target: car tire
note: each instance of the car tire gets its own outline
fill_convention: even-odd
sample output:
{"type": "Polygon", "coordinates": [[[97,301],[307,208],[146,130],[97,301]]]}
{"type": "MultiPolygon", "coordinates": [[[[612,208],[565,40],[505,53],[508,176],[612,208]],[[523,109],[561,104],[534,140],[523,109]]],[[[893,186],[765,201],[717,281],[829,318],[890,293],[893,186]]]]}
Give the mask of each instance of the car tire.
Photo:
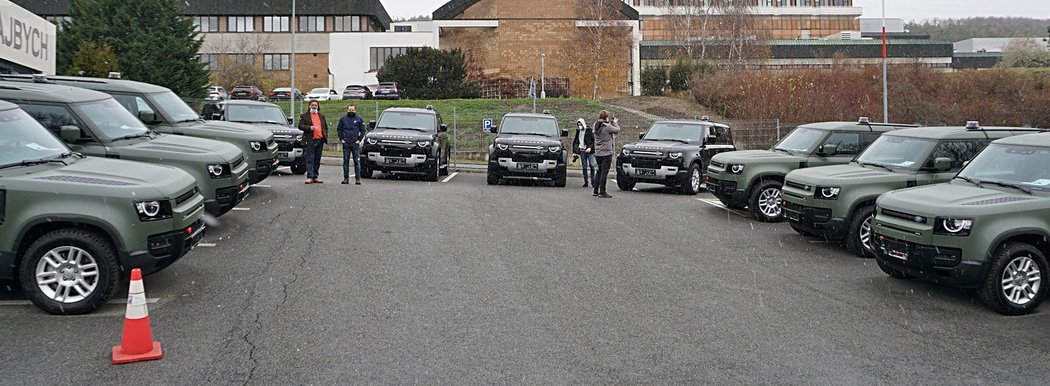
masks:
{"type": "Polygon", "coordinates": [[[857,208],[854,212],[853,216],[849,219],[849,223],[847,236],[844,242],[846,249],[858,257],[866,258],[870,258],[874,257],[874,253],[872,241],[872,224],[874,217],[874,205],[867,204],[857,208]]]}
{"type": "Polygon", "coordinates": [[[902,271],[896,269],[887,265],[883,262],[881,258],[876,257],[876,262],[879,268],[890,277],[901,280],[907,280],[912,278],[912,276],[907,274],[902,271]]]}
{"type": "Polygon", "coordinates": [[[72,315],[92,312],[116,294],[119,289],[120,268],[118,264],[117,253],[107,238],[96,233],[82,229],[68,228],[50,232],[36,239],[26,251],[19,270],[19,280],[22,288],[31,302],[41,309],[51,314],[72,315]],[[48,274],[56,280],[51,283],[41,283],[38,279],[42,274],[48,274]],[[61,296],[64,300],[55,300],[61,296]]]}
{"type": "Polygon", "coordinates": [[[780,198],[782,186],[782,182],[775,180],[765,180],[758,184],[751,192],[748,203],[750,212],[755,219],[762,222],[779,222],[782,218],[782,209],[780,203],[780,198]]]}
{"type": "Polygon", "coordinates": [[[499,176],[491,171],[490,170],[487,174],[487,184],[490,185],[496,185],[498,184],[500,179],[499,176]]]}
{"type": "Polygon", "coordinates": [[[439,180],[440,176],[440,167],[439,163],[435,161],[434,166],[428,170],[424,176],[424,180],[431,182],[435,182],[439,180]]]}
{"type": "Polygon", "coordinates": [[[305,174],[307,170],[306,171],[307,168],[305,164],[295,164],[290,167],[291,170],[294,175],[301,175],[305,174]]]}
{"type": "Polygon", "coordinates": [[[679,192],[684,195],[695,195],[699,193],[703,177],[700,168],[697,164],[692,164],[688,170],[688,181],[679,187],[679,192]]]}
{"type": "Polygon", "coordinates": [[[984,304],[998,313],[1006,315],[1022,315],[1030,313],[1036,309],[1045,298],[1047,290],[1048,266],[1045,255],[1037,248],[1030,244],[1018,242],[1007,242],[997,249],[990,260],[990,264],[986,278],[979,290],[979,297],[984,304]]]}
{"type": "Polygon", "coordinates": [[[636,182],[632,178],[625,174],[617,172],[616,179],[617,186],[620,190],[625,191],[631,191],[636,187],[636,182]]]}
{"type": "Polygon", "coordinates": [[[373,176],[374,171],[365,163],[363,162],[360,168],[360,177],[366,179],[371,179],[373,176]]]}
{"type": "Polygon", "coordinates": [[[567,183],[567,170],[562,170],[561,173],[560,177],[556,178],[554,181],[554,186],[559,188],[563,188],[566,187],[567,183]]]}

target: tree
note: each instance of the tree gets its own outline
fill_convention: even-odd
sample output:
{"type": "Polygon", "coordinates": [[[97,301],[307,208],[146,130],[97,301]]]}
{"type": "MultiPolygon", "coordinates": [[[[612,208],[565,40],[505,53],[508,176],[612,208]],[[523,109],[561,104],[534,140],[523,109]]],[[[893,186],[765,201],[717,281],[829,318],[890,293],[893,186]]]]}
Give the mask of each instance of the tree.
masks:
{"type": "Polygon", "coordinates": [[[97,77],[106,77],[111,72],[119,72],[120,69],[117,56],[110,45],[100,45],[91,40],[85,40],[80,43],[78,48],[72,59],[72,66],[68,73],[84,76],[97,77]]]}
{"type": "Polygon", "coordinates": [[[433,99],[476,98],[480,94],[476,85],[465,81],[467,74],[467,63],[464,53],[459,49],[444,51],[429,47],[410,48],[402,55],[386,59],[383,66],[377,73],[377,77],[380,82],[397,82],[403,97],[414,99],[433,99]]]}
{"type": "Polygon", "coordinates": [[[1025,38],[1019,38],[1017,39],[1012,39],[1003,50],[1003,57],[997,66],[1006,68],[1015,67],[1029,68],[1050,67],[1050,48],[1039,43],[1037,39],[1025,38]]]}
{"type": "Polygon", "coordinates": [[[675,3],[673,2],[666,6],[675,40],[679,43],[677,54],[690,58],[705,59],[706,55],[707,44],[711,37],[708,28],[712,12],[712,1],[696,0],[686,0],[675,3]]]}
{"type": "Polygon", "coordinates": [[[70,21],[63,21],[63,32],[59,37],[57,47],[59,73],[69,73],[73,65],[73,57],[78,50],[81,41],[91,40],[103,46],[110,45],[118,58],[118,63],[126,78],[164,86],[185,97],[202,97],[209,79],[208,71],[197,56],[202,43],[190,19],[182,16],[182,2],[175,0],[72,0],[70,4],[70,21]]]}
{"type": "Polygon", "coordinates": [[[905,25],[905,29],[914,33],[929,33],[932,39],[951,42],[955,42],[972,38],[995,37],[1001,38],[1020,37],[1031,37],[1040,35],[1047,24],[1045,19],[1038,19],[1014,17],[975,17],[959,19],[939,19],[925,20],[921,22],[911,22],[905,25]]]}
{"type": "MultiPolygon", "coordinates": [[[[257,34],[239,34],[234,40],[227,40],[221,37],[216,39],[213,52],[236,52],[241,54],[235,55],[226,55],[220,56],[212,74],[213,84],[220,85],[228,88],[240,85],[255,85],[264,90],[272,89],[274,86],[272,77],[267,74],[265,69],[258,58],[263,58],[265,53],[272,52],[273,44],[268,36],[257,34]]],[[[282,63],[275,63],[279,68],[282,63]]]]}
{"type": "Polygon", "coordinates": [[[664,87],[667,81],[667,77],[664,69],[657,67],[647,67],[641,72],[642,94],[646,96],[660,96],[664,95],[664,87]]]}
{"type": "Polygon", "coordinates": [[[565,55],[571,59],[570,66],[577,80],[587,80],[578,83],[590,84],[590,98],[595,101],[600,93],[614,91],[626,86],[626,74],[630,66],[632,42],[634,38],[630,27],[622,22],[623,17],[622,10],[623,4],[622,0],[576,0],[575,6],[578,20],[584,23],[576,29],[575,44],[565,55]]]}

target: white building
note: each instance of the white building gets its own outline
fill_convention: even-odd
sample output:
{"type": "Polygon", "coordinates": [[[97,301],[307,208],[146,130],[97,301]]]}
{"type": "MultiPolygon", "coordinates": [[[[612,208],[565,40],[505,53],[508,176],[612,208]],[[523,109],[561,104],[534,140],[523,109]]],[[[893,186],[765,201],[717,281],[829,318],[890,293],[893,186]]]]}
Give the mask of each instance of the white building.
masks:
{"type": "Polygon", "coordinates": [[[329,66],[333,79],[333,88],[341,90],[348,85],[365,85],[374,90],[378,84],[376,76],[378,70],[384,63],[385,59],[399,55],[409,48],[428,47],[439,48],[438,35],[429,31],[417,32],[379,32],[357,33],[333,33],[329,35],[330,43],[329,66]]]}
{"type": "Polygon", "coordinates": [[[955,53],[982,53],[986,52],[995,53],[1001,53],[1006,46],[1012,41],[1018,39],[1026,39],[1031,40],[1036,43],[1043,46],[1048,46],[1047,38],[973,38],[953,43],[955,53]]]}
{"type": "Polygon", "coordinates": [[[54,76],[56,69],[56,26],[50,22],[28,11],[8,0],[0,0],[0,73],[42,73],[54,76]]]}

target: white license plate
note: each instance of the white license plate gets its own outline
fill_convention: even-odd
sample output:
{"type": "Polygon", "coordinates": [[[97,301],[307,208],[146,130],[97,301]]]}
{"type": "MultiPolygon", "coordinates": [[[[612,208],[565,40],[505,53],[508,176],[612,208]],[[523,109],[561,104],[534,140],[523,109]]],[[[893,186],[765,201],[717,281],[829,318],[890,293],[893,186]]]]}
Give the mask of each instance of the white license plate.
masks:
{"type": "Polygon", "coordinates": [[[290,153],[288,152],[279,152],[278,155],[278,159],[281,160],[285,160],[289,158],[290,157],[290,153]]]}
{"type": "Polygon", "coordinates": [[[537,163],[523,163],[519,162],[518,164],[517,162],[517,169],[522,170],[538,170],[539,168],[539,164],[537,163]]]}
{"type": "Polygon", "coordinates": [[[636,169],[636,174],[640,176],[656,176],[656,170],[654,169],[636,169]]]}
{"type": "Polygon", "coordinates": [[[388,164],[396,164],[403,165],[407,163],[407,161],[405,158],[391,157],[384,157],[384,162],[388,164]]]}

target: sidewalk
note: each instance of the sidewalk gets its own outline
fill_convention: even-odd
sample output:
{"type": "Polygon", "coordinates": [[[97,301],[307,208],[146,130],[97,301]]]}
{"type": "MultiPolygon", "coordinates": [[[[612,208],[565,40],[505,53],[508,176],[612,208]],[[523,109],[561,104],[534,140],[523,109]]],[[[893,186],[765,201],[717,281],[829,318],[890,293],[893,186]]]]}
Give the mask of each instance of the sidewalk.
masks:
{"type": "MultiPolygon", "coordinates": [[[[484,164],[473,164],[459,163],[461,164],[451,166],[450,172],[471,173],[487,173],[487,166],[484,164]]],[[[582,178],[582,173],[579,162],[575,163],[576,164],[570,163],[568,166],[567,175],[571,177],[578,177],[582,178]]],[[[333,166],[342,166],[342,158],[334,157],[322,157],[322,165],[333,166]]],[[[615,171],[611,171],[610,175],[614,175],[615,171]]]]}

